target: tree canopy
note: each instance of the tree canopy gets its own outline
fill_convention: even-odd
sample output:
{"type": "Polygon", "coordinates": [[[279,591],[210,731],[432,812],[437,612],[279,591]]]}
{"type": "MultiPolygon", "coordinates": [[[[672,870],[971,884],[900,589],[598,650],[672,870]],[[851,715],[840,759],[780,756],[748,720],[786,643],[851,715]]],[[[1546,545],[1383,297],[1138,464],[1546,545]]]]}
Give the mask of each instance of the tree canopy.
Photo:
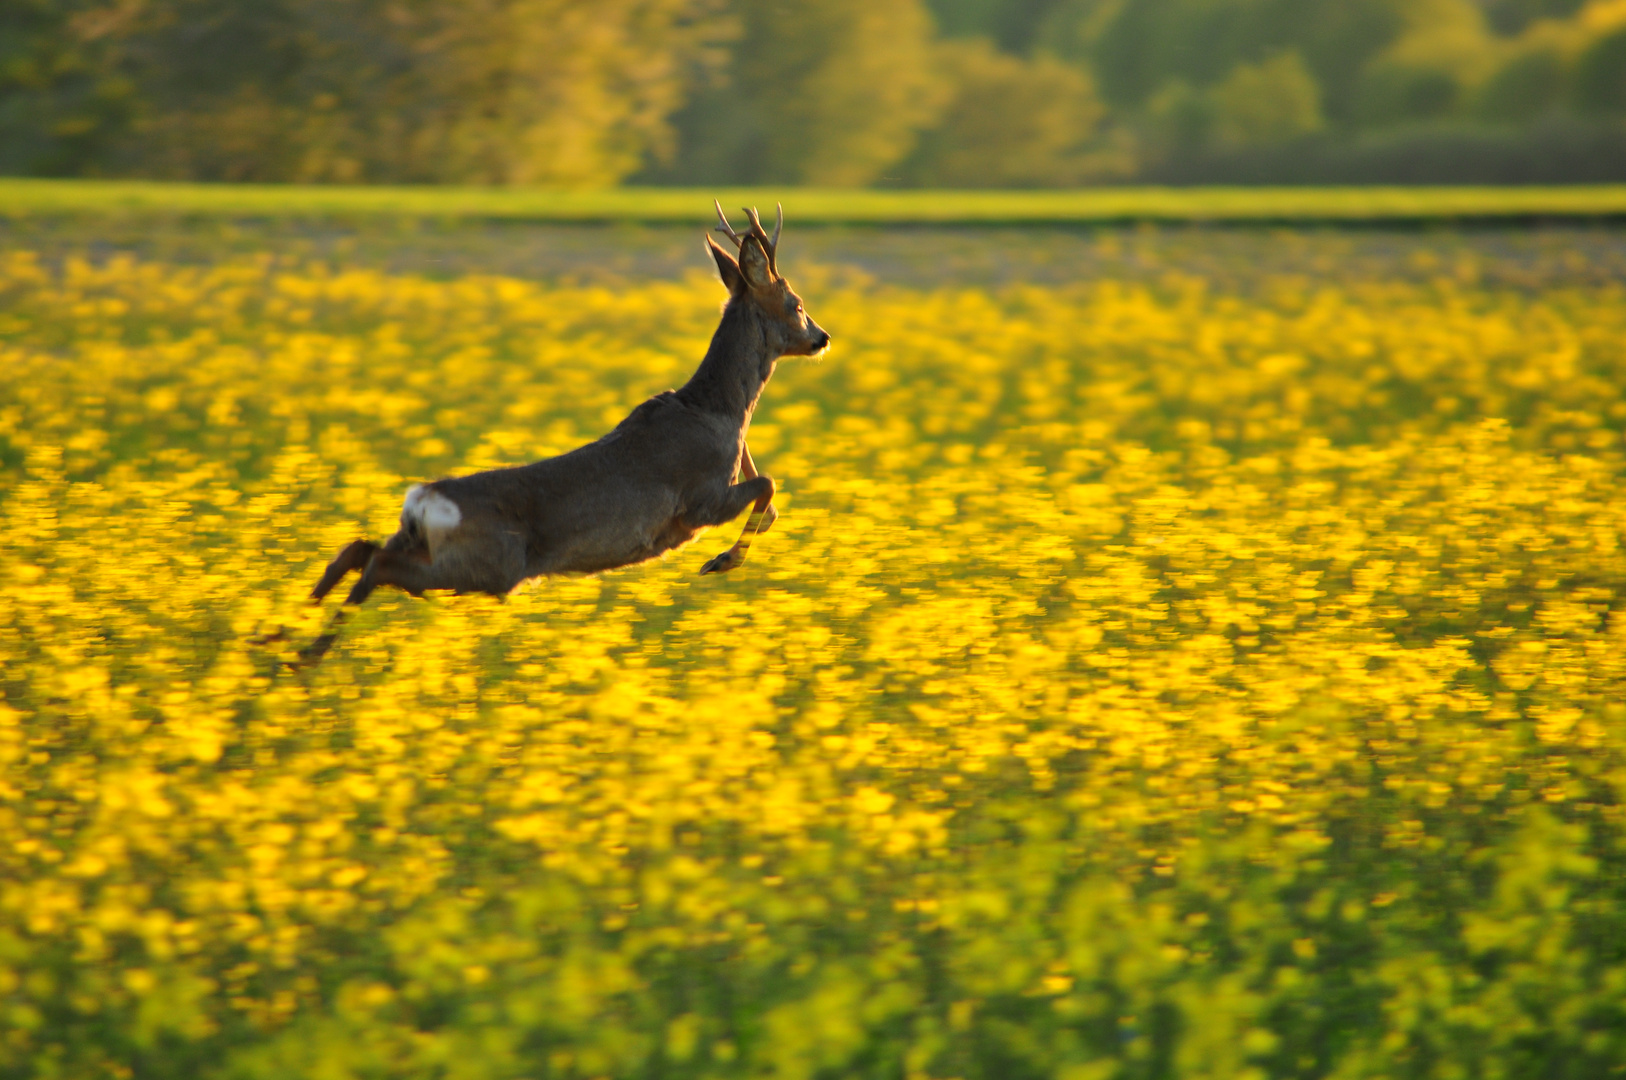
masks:
{"type": "Polygon", "coordinates": [[[0,173],[268,181],[603,185],[622,183],[792,183],[831,186],[1060,186],[1135,179],[1542,179],[1626,179],[1626,0],[592,0],[11,0],[0,12],[0,173]]]}

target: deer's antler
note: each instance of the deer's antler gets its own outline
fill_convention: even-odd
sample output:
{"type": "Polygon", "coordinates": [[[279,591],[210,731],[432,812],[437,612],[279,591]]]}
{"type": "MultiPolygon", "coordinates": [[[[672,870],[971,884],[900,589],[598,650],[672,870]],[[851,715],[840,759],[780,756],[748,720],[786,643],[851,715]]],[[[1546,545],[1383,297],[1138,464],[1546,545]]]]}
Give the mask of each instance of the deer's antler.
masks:
{"type": "Polygon", "coordinates": [[[737,245],[742,244],[744,237],[735,231],[728,221],[718,201],[714,201],[719,221],[719,225],[714,230],[724,233],[737,245]]]}
{"type": "Polygon", "coordinates": [[[776,249],[783,222],[782,204],[776,204],[776,225],[771,239],[764,228],[754,207],[743,208],[751,223],[751,234],[756,236],[762,244],[768,259],[771,272],[777,274],[776,261],[776,249]]]}
{"type": "Polygon", "coordinates": [[[771,237],[764,228],[754,207],[742,207],[750,222],[750,227],[743,234],[735,230],[728,221],[718,201],[714,200],[719,222],[714,230],[724,233],[737,245],[741,245],[747,236],[756,236],[762,244],[768,259],[770,271],[777,275],[776,260],[776,249],[783,225],[783,213],[782,204],[776,204],[776,224],[771,237]]]}

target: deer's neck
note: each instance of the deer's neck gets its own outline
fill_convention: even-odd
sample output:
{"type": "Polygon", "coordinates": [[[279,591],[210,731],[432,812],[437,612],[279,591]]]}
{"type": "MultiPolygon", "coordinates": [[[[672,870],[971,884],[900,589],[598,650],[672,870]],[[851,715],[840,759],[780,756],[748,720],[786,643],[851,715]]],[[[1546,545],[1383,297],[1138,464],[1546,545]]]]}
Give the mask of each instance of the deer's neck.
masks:
{"type": "Polygon", "coordinates": [[[769,348],[763,327],[739,304],[731,302],[727,307],[699,368],[678,394],[688,404],[735,419],[743,426],[748,422],[763,387],[771,376],[777,359],[769,348]]]}

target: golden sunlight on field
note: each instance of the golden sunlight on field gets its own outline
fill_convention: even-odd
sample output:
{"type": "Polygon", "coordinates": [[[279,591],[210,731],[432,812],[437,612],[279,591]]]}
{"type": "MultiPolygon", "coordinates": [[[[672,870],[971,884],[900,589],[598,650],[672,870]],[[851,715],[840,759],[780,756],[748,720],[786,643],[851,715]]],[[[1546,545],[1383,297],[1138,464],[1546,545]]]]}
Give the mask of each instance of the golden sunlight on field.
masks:
{"type": "Polygon", "coordinates": [[[750,434],[758,465],[780,483],[780,522],[726,579],[695,574],[734,534],[720,529],[666,560],[592,579],[547,580],[506,599],[378,593],[318,667],[287,666],[324,623],[303,598],[328,557],[355,535],[388,535],[409,482],[562,451],[599,434],[641,399],[687,378],[713,326],[722,290],[712,281],[575,288],[494,277],[422,278],[283,263],[58,262],[12,253],[0,276],[0,1077],[977,1077],[1516,1077],[1617,1075],[1626,1055],[1626,633],[1620,433],[1626,426],[1626,295],[1609,284],[1516,291],[1455,280],[1342,285],[1301,277],[1223,293],[1187,277],[1140,285],[803,291],[838,348],[824,363],[783,362],[750,434]]]}

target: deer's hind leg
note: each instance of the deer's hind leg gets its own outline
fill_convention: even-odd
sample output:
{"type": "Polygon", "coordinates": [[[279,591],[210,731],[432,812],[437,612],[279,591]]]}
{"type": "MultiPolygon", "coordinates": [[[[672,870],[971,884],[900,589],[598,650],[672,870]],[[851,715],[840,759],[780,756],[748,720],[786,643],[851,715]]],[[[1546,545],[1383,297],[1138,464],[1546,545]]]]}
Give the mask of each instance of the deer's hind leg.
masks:
{"type": "Polygon", "coordinates": [[[351,570],[365,570],[371,558],[379,549],[376,544],[365,540],[356,540],[345,546],[332,560],[310,594],[311,600],[320,601],[351,570]]]}
{"type": "Polygon", "coordinates": [[[387,544],[374,550],[362,571],[361,576],[345,600],[346,605],[360,605],[379,585],[388,585],[400,588],[415,596],[421,596],[424,589],[436,587],[432,572],[430,552],[427,548],[413,542],[403,533],[397,533],[387,544]]]}
{"type": "Polygon", "coordinates": [[[503,597],[525,578],[524,537],[508,530],[476,531],[465,529],[461,534],[445,539],[432,555],[428,548],[401,533],[374,554],[346,600],[346,604],[361,604],[378,585],[394,586],[418,597],[427,589],[450,589],[460,593],[480,592],[503,597]]]}
{"type": "Polygon", "coordinates": [[[700,574],[721,573],[734,569],[744,562],[752,538],[764,528],[764,522],[777,487],[771,478],[759,475],[728,488],[716,522],[722,524],[735,518],[746,505],[753,504],[752,512],[740,537],[732,547],[709,560],[701,569],[700,574]]]}

